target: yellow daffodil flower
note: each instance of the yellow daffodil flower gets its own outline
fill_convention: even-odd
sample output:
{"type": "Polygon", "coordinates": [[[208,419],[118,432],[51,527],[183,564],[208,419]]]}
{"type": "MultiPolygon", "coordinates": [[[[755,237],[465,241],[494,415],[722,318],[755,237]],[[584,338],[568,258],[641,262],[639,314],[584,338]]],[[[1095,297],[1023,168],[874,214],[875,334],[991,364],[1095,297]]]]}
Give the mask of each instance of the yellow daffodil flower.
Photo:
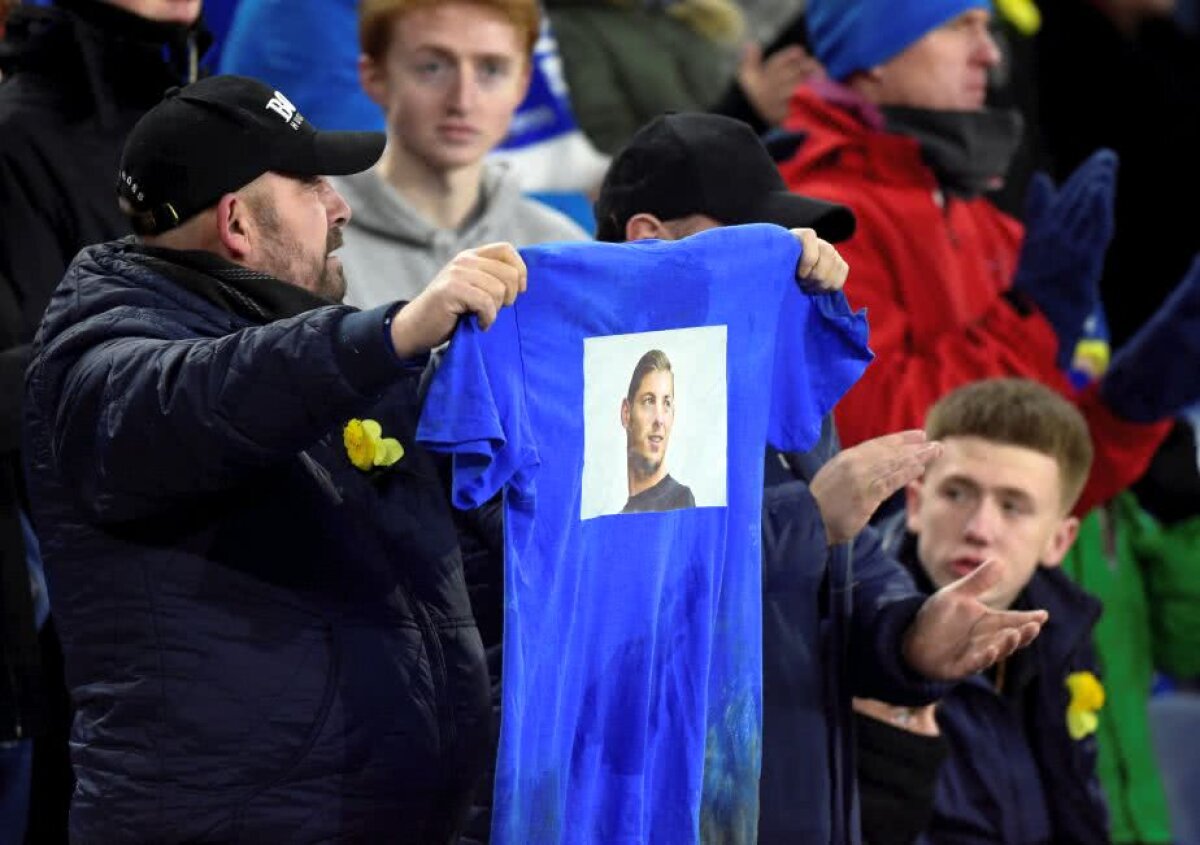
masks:
{"type": "Polygon", "coordinates": [[[345,426],[343,432],[343,442],[350,461],[358,469],[368,471],[375,467],[385,467],[393,465],[404,456],[404,449],[396,438],[383,438],[380,423],[371,419],[351,419],[345,426]]]}
{"type": "Polygon", "coordinates": [[[1071,696],[1067,712],[1067,724],[1069,733],[1072,739],[1079,740],[1096,732],[1099,722],[1097,712],[1104,706],[1105,696],[1103,686],[1093,673],[1087,671],[1071,673],[1065,681],[1071,696]]]}

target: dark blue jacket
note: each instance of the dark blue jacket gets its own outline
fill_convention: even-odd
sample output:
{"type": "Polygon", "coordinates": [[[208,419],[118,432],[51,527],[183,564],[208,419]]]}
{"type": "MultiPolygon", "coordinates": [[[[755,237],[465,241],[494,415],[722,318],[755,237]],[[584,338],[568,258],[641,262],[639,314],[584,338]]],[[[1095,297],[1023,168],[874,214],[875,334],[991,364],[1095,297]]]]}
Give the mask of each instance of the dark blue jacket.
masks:
{"type": "Polygon", "coordinates": [[[489,731],[487,670],[466,595],[455,535],[435,471],[413,443],[415,378],[394,358],[383,327],[384,312],[324,306],[297,288],[189,254],[144,255],[128,242],[89,247],[76,258],[46,311],[27,381],[25,450],[30,486],[76,710],[72,753],[78,781],[71,812],[73,842],[316,841],[447,842],[453,838],[471,796],[489,731]],[[342,442],[342,425],[352,417],[375,419],[408,450],[399,464],[367,474],[351,465],[342,442]]]}
{"type": "Polygon", "coordinates": [[[822,442],[805,455],[768,453],[763,513],[764,584],[763,597],[764,728],[759,830],[759,845],[860,842],[850,696],[860,695],[916,704],[930,703],[944,688],[910,672],[901,658],[901,638],[924,600],[907,571],[883,550],[878,533],[868,526],[852,543],[830,548],[824,524],[807,483],[837,450],[836,433],[827,425],[822,442]]]}
{"type": "MultiPolygon", "coordinates": [[[[1050,619],[1032,645],[1005,661],[1003,668],[958,683],[940,700],[937,721],[950,750],[935,778],[933,821],[919,842],[931,845],[1103,845],[1109,842],[1106,805],[1096,771],[1097,748],[1095,735],[1076,741],[1068,734],[1066,716],[1070,698],[1065,679],[1072,672],[1089,671],[1100,677],[1090,635],[1101,612],[1100,603],[1073,584],[1061,570],[1039,568],[1013,606],[1018,609],[1046,609],[1050,619]]],[[[911,567],[918,567],[912,535],[900,539],[900,558],[911,567]]],[[[930,588],[923,574],[916,574],[919,585],[930,588]]]]}

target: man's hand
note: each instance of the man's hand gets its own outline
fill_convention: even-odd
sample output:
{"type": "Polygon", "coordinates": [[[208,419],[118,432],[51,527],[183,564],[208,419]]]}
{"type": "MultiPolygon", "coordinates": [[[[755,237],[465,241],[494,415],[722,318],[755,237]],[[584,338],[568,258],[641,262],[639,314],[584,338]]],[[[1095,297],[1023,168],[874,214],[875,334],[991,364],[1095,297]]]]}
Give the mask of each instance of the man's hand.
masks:
{"type": "Polygon", "coordinates": [[[1045,173],[1037,173],[1030,182],[1026,204],[1026,233],[1012,288],[1033,301],[1053,327],[1059,342],[1058,365],[1064,369],[1069,365],[1086,320],[1099,302],[1098,286],[1106,253],[1114,231],[1114,209],[1118,160],[1114,152],[1102,148],[1077,168],[1059,190],[1045,173]]]}
{"type": "Polygon", "coordinates": [[[832,291],[841,290],[848,276],[849,266],[832,244],[818,237],[815,230],[807,228],[791,229],[791,233],[801,242],[802,252],[797,269],[797,280],[807,291],[832,291]]]}
{"type": "Polygon", "coordinates": [[[1001,580],[1000,565],[990,559],[969,574],[939,590],[925,601],[905,635],[902,648],[904,657],[910,668],[932,680],[947,681],[958,680],[980,672],[1029,644],[1037,637],[1048,616],[1046,611],[996,611],[985,605],[980,597],[1001,580]]]}
{"type": "Polygon", "coordinates": [[[398,313],[392,323],[391,334],[396,354],[404,359],[432,349],[448,339],[461,316],[474,313],[484,331],[494,322],[501,307],[512,304],[527,287],[526,266],[516,249],[509,243],[496,243],[460,252],[437,275],[427,288],[398,313]]]}
{"type": "Polygon", "coordinates": [[[764,59],[760,45],[751,43],[743,51],[737,72],[737,80],[745,96],[762,121],[772,126],[782,123],[787,115],[791,97],[795,89],[806,81],[823,76],[823,69],[818,61],[799,45],[792,45],[781,49],[764,59]]]}
{"type": "Polygon", "coordinates": [[[839,453],[819,470],[810,483],[810,491],[817,503],[830,545],[850,540],[861,531],[877,508],[895,492],[921,476],[926,465],[941,453],[941,444],[928,442],[923,431],[913,430],[893,434],[867,441],[839,453]]]}

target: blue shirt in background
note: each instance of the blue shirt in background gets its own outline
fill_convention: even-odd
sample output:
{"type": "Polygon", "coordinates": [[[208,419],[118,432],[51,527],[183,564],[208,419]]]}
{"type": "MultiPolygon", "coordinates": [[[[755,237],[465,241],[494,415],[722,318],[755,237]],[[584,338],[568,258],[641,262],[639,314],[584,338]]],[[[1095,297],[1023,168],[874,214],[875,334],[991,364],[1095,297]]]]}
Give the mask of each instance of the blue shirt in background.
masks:
{"type": "MultiPolygon", "coordinates": [[[[800,244],[780,226],[754,225],[712,230],[678,242],[543,245],[521,251],[529,269],[529,290],[484,333],[473,319],[461,322],[430,390],[417,437],[432,448],[454,453],[454,504],[474,508],[504,490],[506,538],[505,613],[502,724],[494,801],[493,840],[497,844],[755,842],[761,753],[761,505],[764,444],[804,451],[817,442],[822,418],[861,374],[869,360],[865,316],[851,314],[841,293],[805,296],[793,281],[800,244]],[[704,409],[726,432],[722,506],[705,506],[704,492],[695,486],[697,506],[657,513],[582,515],[586,438],[612,418],[589,420],[585,407],[585,340],[715,326],[725,345],[724,399],[704,409]]],[[[673,442],[666,457],[672,475],[696,479],[703,468],[672,464],[673,442]]],[[[624,447],[611,467],[625,479],[624,447]]]]}

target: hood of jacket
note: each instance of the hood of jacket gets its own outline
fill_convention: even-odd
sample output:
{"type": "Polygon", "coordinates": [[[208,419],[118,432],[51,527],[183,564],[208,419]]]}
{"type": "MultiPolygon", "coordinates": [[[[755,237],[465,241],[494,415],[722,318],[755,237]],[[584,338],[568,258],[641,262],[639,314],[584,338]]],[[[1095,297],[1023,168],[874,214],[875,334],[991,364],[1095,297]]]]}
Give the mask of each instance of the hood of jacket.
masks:
{"type": "Polygon", "coordinates": [[[832,83],[802,85],[792,97],[784,128],[801,136],[792,154],[779,164],[787,180],[789,170],[805,172],[833,167],[858,173],[877,183],[904,186],[919,185],[933,190],[938,187],[933,172],[924,161],[919,142],[915,138],[885,131],[883,114],[875,107],[860,100],[848,89],[832,83]]]}
{"type": "MultiPolygon", "coordinates": [[[[380,237],[427,250],[442,230],[424,217],[373,169],[334,180],[336,187],[353,210],[351,225],[380,237]]],[[[482,189],[478,205],[458,231],[458,239],[486,242],[498,225],[502,225],[513,215],[524,198],[516,176],[505,164],[490,161],[484,168],[482,189]]]]}
{"type": "MultiPolygon", "coordinates": [[[[900,185],[932,183],[959,197],[972,198],[1001,185],[1022,136],[1024,122],[1018,111],[1003,109],[956,111],[876,106],[845,86],[825,80],[800,88],[792,99],[785,138],[794,139],[792,148],[783,153],[791,165],[805,169],[828,163],[863,171],[874,181],[900,185]]],[[[775,141],[776,149],[785,150],[780,141],[775,141]]]]}
{"type": "Polygon", "coordinates": [[[45,84],[37,85],[38,96],[48,95],[72,114],[97,114],[103,126],[113,125],[121,109],[133,107],[144,110],[160,101],[166,89],[194,81],[199,77],[199,60],[213,40],[200,18],[192,25],[157,23],[99,0],[60,0],[51,7],[17,6],[8,20],[5,39],[0,44],[0,72],[5,76],[36,78],[45,84]]]}

